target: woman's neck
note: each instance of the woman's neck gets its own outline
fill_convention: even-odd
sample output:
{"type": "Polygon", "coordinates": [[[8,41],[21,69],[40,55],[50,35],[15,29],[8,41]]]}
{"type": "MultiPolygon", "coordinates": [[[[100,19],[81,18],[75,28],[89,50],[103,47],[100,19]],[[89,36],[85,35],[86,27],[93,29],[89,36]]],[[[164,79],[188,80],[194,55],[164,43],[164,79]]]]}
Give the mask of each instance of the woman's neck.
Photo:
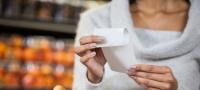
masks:
{"type": "Polygon", "coordinates": [[[172,13],[179,12],[183,11],[188,10],[188,5],[186,1],[184,0],[136,0],[136,3],[130,7],[132,8],[130,9],[133,9],[133,11],[138,11],[148,14],[164,13],[172,13]]]}
{"type": "Polygon", "coordinates": [[[130,6],[131,14],[132,14],[132,18],[134,22],[134,26],[137,27],[148,28],[158,30],[169,30],[180,31],[184,30],[185,26],[187,22],[188,15],[189,5],[185,0],[136,0],[136,2],[130,6]]]}

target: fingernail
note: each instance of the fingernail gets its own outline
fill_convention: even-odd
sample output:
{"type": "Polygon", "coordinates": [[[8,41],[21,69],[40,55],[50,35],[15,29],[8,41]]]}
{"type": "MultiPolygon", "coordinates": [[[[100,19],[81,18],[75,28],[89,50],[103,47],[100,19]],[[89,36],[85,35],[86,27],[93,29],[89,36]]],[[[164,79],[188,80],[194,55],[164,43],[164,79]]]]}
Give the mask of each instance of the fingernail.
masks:
{"type": "Polygon", "coordinates": [[[92,49],[96,48],[96,43],[93,43],[88,46],[92,49]]]}
{"type": "Polygon", "coordinates": [[[96,56],[96,52],[92,52],[91,54],[90,52],[90,57],[92,57],[96,56]]]}
{"type": "Polygon", "coordinates": [[[106,38],[99,36],[101,37],[97,37],[97,40],[100,41],[102,41],[106,38]]]}
{"type": "Polygon", "coordinates": [[[127,72],[128,75],[131,75],[131,73],[129,69],[127,72]]]}
{"type": "Polygon", "coordinates": [[[129,70],[127,70],[126,73],[127,75],[129,72],[129,70]]]}
{"type": "Polygon", "coordinates": [[[135,70],[129,70],[128,73],[128,75],[135,75],[136,74],[135,70]]]}
{"type": "Polygon", "coordinates": [[[138,67],[134,65],[130,67],[133,69],[136,69],[138,67]]]}
{"type": "Polygon", "coordinates": [[[75,52],[79,52],[79,48],[75,48],[75,52]]]}

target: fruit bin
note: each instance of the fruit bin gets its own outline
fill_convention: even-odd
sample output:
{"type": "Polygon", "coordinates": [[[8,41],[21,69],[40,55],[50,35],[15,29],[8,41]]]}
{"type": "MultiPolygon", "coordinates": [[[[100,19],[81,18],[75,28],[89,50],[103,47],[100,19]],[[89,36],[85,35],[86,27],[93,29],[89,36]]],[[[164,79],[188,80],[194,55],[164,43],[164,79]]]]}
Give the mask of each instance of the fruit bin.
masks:
{"type": "Polygon", "coordinates": [[[57,39],[53,37],[49,36],[23,36],[16,34],[1,34],[0,37],[0,88],[3,89],[10,89],[21,90],[19,89],[28,90],[52,90],[53,87],[58,84],[63,85],[67,90],[71,90],[73,78],[73,71],[74,55],[73,40],[71,39],[57,39]]]}

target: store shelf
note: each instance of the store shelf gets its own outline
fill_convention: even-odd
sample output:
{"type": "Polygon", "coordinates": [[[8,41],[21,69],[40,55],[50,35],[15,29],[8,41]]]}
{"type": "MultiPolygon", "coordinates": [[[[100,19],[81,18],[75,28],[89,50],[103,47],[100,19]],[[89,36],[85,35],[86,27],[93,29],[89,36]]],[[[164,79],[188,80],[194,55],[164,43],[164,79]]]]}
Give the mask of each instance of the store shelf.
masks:
{"type": "Polygon", "coordinates": [[[35,21],[21,20],[15,19],[17,20],[11,19],[0,18],[0,25],[3,26],[9,26],[14,27],[25,28],[39,30],[49,31],[58,32],[70,34],[75,34],[76,30],[76,26],[75,24],[71,24],[55,23],[43,22],[35,21]]]}

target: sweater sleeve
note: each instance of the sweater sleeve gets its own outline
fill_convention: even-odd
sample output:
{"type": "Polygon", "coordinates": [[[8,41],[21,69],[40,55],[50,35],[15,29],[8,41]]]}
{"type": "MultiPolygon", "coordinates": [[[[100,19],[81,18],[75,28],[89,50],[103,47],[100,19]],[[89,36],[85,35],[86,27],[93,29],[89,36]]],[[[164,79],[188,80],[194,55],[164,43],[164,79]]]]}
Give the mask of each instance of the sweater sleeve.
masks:
{"type": "Polygon", "coordinates": [[[197,61],[200,67],[200,44],[193,50],[192,55],[195,60],[197,60],[197,61]]]}
{"type": "MultiPolygon", "coordinates": [[[[92,83],[88,80],[86,72],[87,72],[87,68],[80,62],[80,57],[76,55],[75,58],[74,73],[74,79],[73,86],[73,90],[98,90],[98,88],[102,85],[103,79],[101,83],[95,84],[92,83]]],[[[92,22],[92,20],[87,14],[83,14],[82,13],[81,18],[78,25],[77,34],[75,40],[75,47],[80,46],[79,39],[84,36],[87,36],[92,34],[93,30],[95,27],[96,26],[94,22],[92,22]]]]}

